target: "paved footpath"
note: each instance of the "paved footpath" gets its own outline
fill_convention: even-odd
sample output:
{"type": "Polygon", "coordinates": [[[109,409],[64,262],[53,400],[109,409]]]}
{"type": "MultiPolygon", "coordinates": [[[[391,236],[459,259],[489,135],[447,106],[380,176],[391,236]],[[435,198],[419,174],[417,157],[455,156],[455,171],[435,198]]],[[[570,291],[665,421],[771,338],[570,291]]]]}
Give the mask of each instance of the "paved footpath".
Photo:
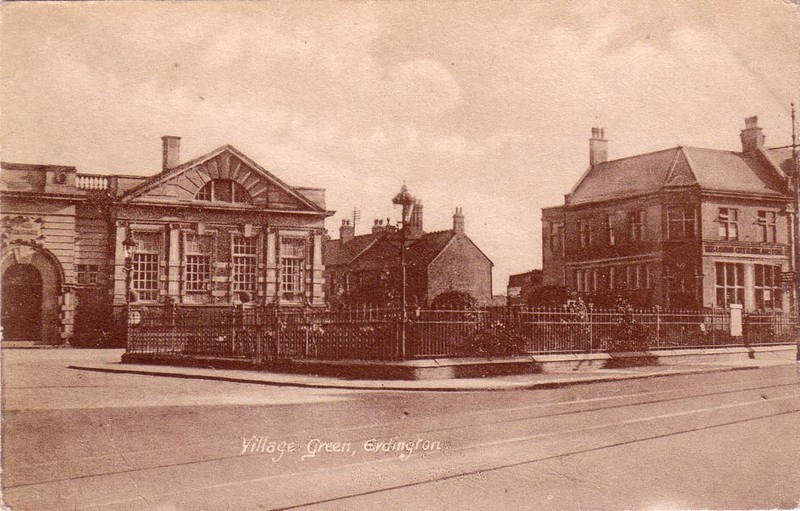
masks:
{"type": "Polygon", "coordinates": [[[120,350],[115,350],[95,363],[79,363],[68,365],[72,369],[103,372],[146,375],[179,378],[198,379],[279,386],[343,389],[407,391],[474,391],[552,388],[599,382],[748,369],[792,364],[792,362],[777,360],[744,360],[727,363],[714,362],[682,365],[638,367],[619,369],[599,369],[541,374],[528,374],[493,377],[426,380],[357,380],[307,375],[240,370],[232,370],[137,364],[124,364],[119,362],[120,350]]]}

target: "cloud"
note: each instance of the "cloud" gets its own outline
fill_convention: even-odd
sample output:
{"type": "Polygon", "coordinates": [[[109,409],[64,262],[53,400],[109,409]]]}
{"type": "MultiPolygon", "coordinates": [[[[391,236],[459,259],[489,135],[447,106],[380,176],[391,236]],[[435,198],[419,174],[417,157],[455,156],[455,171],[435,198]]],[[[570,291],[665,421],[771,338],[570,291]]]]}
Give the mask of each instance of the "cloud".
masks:
{"type": "Polygon", "coordinates": [[[758,114],[771,143],[788,143],[788,103],[795,98],[800,69],[795,50],[800,44],[798,12],[774,2],[706,2],[606,1],[521,3],[501,1],[471,3],[313,3],[209,2],[5,3],[0,34],[4,72],[0,85],[3,115],[0,131],[5,161],[74,164],[84,171],[150,174],[160,167],[160,135],[182,135],[182,154],[188,159],[229,142],[291,184],[327,187],[328,206],[339,211],[329,224],[331,229],[358,204],[365,220],[388,215],[391,197],[403,181],[424,201],[428,229],[449,228],[454,206],[464,206],[468,232],[496,263],[495,284],[499,292],[509,271],[527,270],[540,263],[540,207],[557,204],[586,168],[589,127],[605,126],[612,159],[681,143],[736,150],[743,116],[758,114]]]}

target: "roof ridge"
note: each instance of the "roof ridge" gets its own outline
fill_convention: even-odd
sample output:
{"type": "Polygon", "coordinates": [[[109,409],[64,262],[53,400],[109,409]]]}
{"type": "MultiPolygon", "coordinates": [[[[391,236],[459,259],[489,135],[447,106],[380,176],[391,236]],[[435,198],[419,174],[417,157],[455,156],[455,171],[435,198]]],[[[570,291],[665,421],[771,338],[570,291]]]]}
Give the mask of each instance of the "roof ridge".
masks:
{"type": "Polygon", "coordinates": [[[687,145],[683,146],[678,146],[684,149],[692,149],[708,151],[712,151],[722,153],[726,153],[736,155],[743,155],[746,153],[739,151],[734,151],[730,150],[702,147],[696,146],[687,145]]]}
{"type": "Polygon", "coordinates": [[[680,149],[685,146],[678,145],[678,146],[671,147],[660,150],[653,151],[645,153],[642,153],[612,160],[608,160],[604,162],[598,164],[595,166],[601,166],[607,164],[621,161],[638,157],[652,155],[658,153],[676,150],[680,149]]]}

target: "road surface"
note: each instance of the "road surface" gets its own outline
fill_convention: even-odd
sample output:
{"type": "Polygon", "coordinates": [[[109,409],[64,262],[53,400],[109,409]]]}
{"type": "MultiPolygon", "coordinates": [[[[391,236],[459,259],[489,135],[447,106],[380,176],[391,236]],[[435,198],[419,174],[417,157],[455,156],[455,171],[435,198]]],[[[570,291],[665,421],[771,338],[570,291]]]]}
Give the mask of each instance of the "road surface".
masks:
{"type": "Polygon", "coordinates": [[[756,369],[601,383],[549,390],[478,392],[398,392],[312,389],[77,371],[65,366],[110,354],[85,350],[3,350],[3,481],[5,502],[14,510],[94,509],[99,510],[223,510],[316,509],[320,510],[431,509],[746,509],[793,508],[800,505],[800,389],[796,367],[787,365],[756,369]]]}

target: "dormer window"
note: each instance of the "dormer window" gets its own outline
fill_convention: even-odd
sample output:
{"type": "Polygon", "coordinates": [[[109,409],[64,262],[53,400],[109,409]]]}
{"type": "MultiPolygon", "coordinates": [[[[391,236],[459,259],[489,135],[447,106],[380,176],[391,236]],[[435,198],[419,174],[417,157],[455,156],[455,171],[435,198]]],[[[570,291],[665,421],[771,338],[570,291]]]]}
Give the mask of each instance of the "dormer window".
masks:
{"type": "Polygon", "coordinates": [[[195,200],[203,201],[250,204],[251,200],[250,196],[246,189],[238,183],[231,180],[217,179],[207,183],[196,193],[195,200]]]}

